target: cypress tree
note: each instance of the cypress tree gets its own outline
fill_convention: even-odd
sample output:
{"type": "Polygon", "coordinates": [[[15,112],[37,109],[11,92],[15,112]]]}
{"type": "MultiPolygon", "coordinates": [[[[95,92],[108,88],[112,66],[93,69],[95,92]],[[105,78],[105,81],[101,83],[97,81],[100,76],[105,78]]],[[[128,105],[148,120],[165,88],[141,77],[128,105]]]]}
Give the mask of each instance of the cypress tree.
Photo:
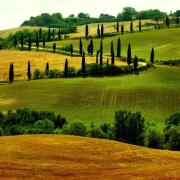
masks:
{"type": "Polygon", "coordinates": [[[56,43],[53,43],[53,53],[57,52],[56,51],[56,43]]]}
{"type": "Polygon", "coordinates": [[[13,41],[14,47],[17,47],[18,41],[17,36],[14,36],[14,43],[13,41]]]}
{"type": "Polygon", "coordinates": [[[73,45],[71,43],[70,48],[71,58],[73,55],[73,45]]]}
{"type": "Polygon", "coordinates": [[[47,47],[46,46],[46,37],[44,33],[43,38],[43,48],[47,47]]]}
{"type": "Polygon", "coordinates": [[[55,30],[53,28],[53,41],[55,38],[55,30]]]}
{"type": "Polygon", "coordinates": [[[120,58],[121,58],[121,42],[120,38],[118,38],[117,49],[117,57],[120,58]]]}
{"type": "Polygon", "coordinates": [[[101,28],[101,37],[104,37],[104,25],[102,23],[101,28]]]}
{"type": "Polygon", "coordinates": [[[9,75],[9,82],[12,83],[14,79],[14,67],[13,63],[10,64],[9,75]]]}
{"type": "Polygon", "coordinates": [[[80,56],[82,56],[83,52],[83,50],[82,39],[80,37],[79,50],[80,56]]]}
{"type": "Polygon", "coordinates": [[[179,25],[179,16],[177,15],[176,20],[177,28],[179,25]]]}
{"type": "Polygon", "coordinates": [[[48,41],[51,41],[51,28],[49,26],[48,35],[48,41]]]}
{"type": "Polygon", "coordinates": [[[151,56],[150,61],[153,65],[154,63],[154,48],[152,48],[151,52],[151,56]]]}
{"type": "Polygon", "coordinates": [[[101,33],[100,32],[100,27],[98,23],[97,30],[97,35],[99,38],[101,33]]]}
{"type": "Polygon", "coordinates": [[[102,68],[103,62],[103,43],[101,38],[100,49],[100,65],[102,68]]]}
{"type": "Polygon", "coordinates": [[[114,52],[113,50],[111,57],[111,63],[113,66],[115,61],[114,56],[114,52]]]}
{"type": "Polygon", "coordinates": [[[30,61],[28,61],[28,65],[27,74],[28,80],[31,80],[31,68],[30,61]]]}
{"type": "Polygon", "coordinates": [[[111,41],[111,57],[114,52],[114,48],[113,41],[111,41]]]}
{"type": "Polygon", "coordinates": [[[96,62],[98,65],[98,59],[100,51],[98,50],[97,49],[96,56],[96,62]]]}
{"type": "Polygon", "coordinates": [[[45,71],[45,75],[48,76],[49,74],[49,62],[47,62],[46,65],[45,71]]]}
{"type": "Polygon", "coordinates": [[[89,30],[88,24],[86,24],[85,29],[85,37],[88,38],[89,30]]]}
{"type": "Polygon", "coordinates": [[[86,74],[86,66],[85,57],[85,53],[83,53],[82,60],[82,69],[81,67],[82,71],[82,75],[85,76],[86,74]]]}
{"type": "Polygon", "coordinates": [[[90,48],[91,56],[93,56],[94,48],[93,38],[92,40],[91,38],[90,44],[90,48]]]}
{"type": "Polygon", "coordinates": [[[36,37],[36,48],[39,48],[39,37],[37,32],[36,37]]]}
{"type": "Polygon", "coordinates": [[[131,20],[130,29],[131,33],[133,33],[133,22],[131,20]]]}
{"type": "Polygon", "coordinates": [[[107,57],[107,61],[106,66],[109,67],[109,59],[107,57]]]}
{"type": "Polygon", "coordinates": [[[121,34],[124,34],[124,25],[122,23],[121,28],[121,34]]]}
{"type": "Polygon", "coordinates": [[[31,39],[31,35],[28,40],[28,46],[29,52],[31,49],[32,44],[31,39]]]}
{"type": "Polygon", "coordinates": [[[137,72],[138,72],[138,60],[137,56],[135,56],[134,63],[134,71],[137,72]]]}
{"type": "Polygon", "coordinates": [[[64,76],[67,77],[68,77],[68,68],[69,70],[68,65],[68,61],[66,57],[66,59],[64,69],[64,76]]]}
{"type": "Polygon", "coordinates": [[[22,32],[21,34],[20,42],[21,44],[21,49],[23,49],[24,45],[24,37],[22,32]]]}
{"type": "Polygon", "coordinates": [[[119,22],[117,20],[117,24],[116,28],[118,29],[116,29],[118,33],[119,31],[119,22]]]}
{"type": "Polygon", "coordinates": [[[165,22],[166,22],[166,26],[169,27],[170,22],[169,21],[169,17],[167,15],[165,22]]]}
{"type": "Polygon", "coordinates": [[[128,46],[127,57],[127,64],[130,65],[131,63],[131,58],[132,60],[131,55],[131,46],[130,42],[128,46]]]}
{"type": "Polygon", "coordinates": [[[61,40],[61,29],[59,27],[58,35],[58,39],[61,40]]]}
{"type": "Polygon", "coordinates": [[[141,20],[139,20],[139,32],[142,32],[142,29],[141,20]]]}
{"type": "Polygon", "coordinates": [[[42,37],[42,29],[40,27],[39,32],[39,38],[41,41],[42,37]]]}

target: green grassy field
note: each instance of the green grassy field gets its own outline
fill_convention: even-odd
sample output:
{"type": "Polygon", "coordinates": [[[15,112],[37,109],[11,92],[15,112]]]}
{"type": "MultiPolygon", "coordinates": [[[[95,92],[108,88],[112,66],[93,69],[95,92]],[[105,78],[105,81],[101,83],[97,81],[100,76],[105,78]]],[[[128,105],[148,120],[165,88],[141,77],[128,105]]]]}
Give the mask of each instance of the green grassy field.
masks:
{"type": "MultiPolygon", "coordinates": [[[[104,53],[106,54],[110,54],[110,44],[112,40],[114,41],[115,53],[116,51],[117,40],[120,36],[122,44],[122,55],[126,57],[127,55],[127,51],[128,43],[130,42],[132,46],[132,54],[133,56],[137,55],[139,57],[144,58],[147,60],[151,59],[150,58],[150,52],[153,46],[155,50],[155,59],[158,60],[165,60],[180,59],[180,45],[179,41],[180,37],[180,28],[174,28],[170,29],[165,29],[157,30],[145,31],[141,33],[140,32],[130,33],[122,35],[116,35],[118,36],[104,38],[103,42],[104,48],[104,53]]],[[[60,41],[56,42],[58,46],[64,47],[71,44],[72,43],[75,49],[79,50],[79,40],[62,40],[64,41],[60,41]]],[[[100,48],[100,39],[94,39],[94,41],[95,51],[100,48]]],[[[83,41],[84,51],[87,51],[87,44],[88,46],[90,40],[86,40],[84,39],[83,41]]],[[[52,46],[53,41],[47,44],[52,46]]]]}
{"type": "Polygon", "coordinates": [[[180,110],[180,72],[178,67],[158,66],[156,68],[143,72],[141,72],[139,76],[135,75],[128,75],[116,77],[96,78],[86,78],[64,79],[40,80],[27,82],[27,81],[16,82],[11,85],[8,84],[0,86],[0,110],[5,111],[18,108],[19,107],[28,107],[32,109],[50,110],[61,113],[63,116],[67,117],[69,121],[78,120],[83,120],[88,126],[92,121],[98,124],[105,122],[113,122],[115,111],[121,109],[128,109],[134,111],[141,111],[146,120],[157,123],[160,127],[163,125],[166,118],[173,112],[180,110]]]}

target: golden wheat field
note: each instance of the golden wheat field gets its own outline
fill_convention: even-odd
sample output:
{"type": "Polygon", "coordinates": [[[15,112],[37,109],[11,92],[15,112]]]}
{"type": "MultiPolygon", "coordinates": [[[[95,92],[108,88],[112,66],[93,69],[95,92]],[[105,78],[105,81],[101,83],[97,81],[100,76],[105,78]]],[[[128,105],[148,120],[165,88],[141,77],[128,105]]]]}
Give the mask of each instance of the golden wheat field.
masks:
{"type": "MultiPolygon", "coordinates": [[[[63,70],[64,68],[65,59],[68,58],[69,64],[69,66],[72,66],[76,68],[76,69],[80,69],[81,67],[81,57],[73,57],[62,55],[58,55],[60,54],[46,52],[30,51],[9,50],[1,50],[0,53],[0,81],[4,81],[8,80],[9,67],[10,63],[14,62],[14,66],[15,80],[22,80],[27,79],[27,64],[29,60],[31,63],[31,70],[33,74],[34,70],[38,68],[42,71],[44,71],[46,66],[46,63],[49,62],[50,68],[51,69],[58,69],[63,70]]],[[[86,58],[86,62],[87,64],[91,63],[95,63],[97,57],[93,57],[89,56],[87,57],[86,58]]],[[[117,60],[116,63],[118,65],[126,65],[126,63],[122,61],[117,60]]]]}
{"type": "Polygon", "coordinates": [[[13,179],[65,179],[100,179],[104,180],[109,179],[163,179],[161,180],[170,179],[180,179],[180,153],[176,152],[161,150],[155,150],[107,140],[71,136],[57,135],[28,135],[26,136],[0,137],[0,178],[13,179]]]}

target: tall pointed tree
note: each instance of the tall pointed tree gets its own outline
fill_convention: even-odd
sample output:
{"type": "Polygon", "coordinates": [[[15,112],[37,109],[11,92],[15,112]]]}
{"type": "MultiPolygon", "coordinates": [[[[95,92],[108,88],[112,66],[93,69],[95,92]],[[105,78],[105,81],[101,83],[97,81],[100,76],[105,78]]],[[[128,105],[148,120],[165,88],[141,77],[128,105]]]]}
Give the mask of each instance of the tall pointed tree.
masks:
{"type": "Polygon", "coordinates": [[[28,80],[31,80],[31,66],[30,61],[28,61],[28,65],[27,74],[28,80]]]}
{"type": "Polygon", "coordinates": [[[121,42],[120,38],[118,38],[117,49],[117,57],[120,58],[121,58],[121,42]]]}
{"type": "Polygon", "coordinates": [[[139,20],[139,32],[142,32],[142,29],[141,20],[139,20]]]}
{"type": "Polygon", "coordinates": [[[102,23],[101,28],[101,36],[103,39],[104,35],[104,25],[102,23]]]}
{"type": "Polygon", "coordinates": [[[98,50],[97,49],[96,56],[96,62],[98,65],[98,60],[100,51],[98,50]]]}
{"type": "Polygon", "coordinates": [[[119,32],[119,22],[117,20],[116,31],[119,32]]]}
{"type": "Polygon", "coordinates": [[[89,29],[88,24],[86,24],[85,29],[85,37],[88,38],[89,33],[89,29]]]}
{"type": "Polygon", "coordinates": [[[167,15],[165,22],[167,27],[169,28],[170,23],[169,18],[167,15]]]}
{"type": "Polygon", "coordinates": [[[58,39],[61,40],[61,30],[59,26],[58,37],[58,39]]]}
{"type": "Polygon", "coordinates": [[[103,43],[101,38],[100,49],[100,65],[102,68],[103,62],[103,43]]]}
{"type": "Polygon", "coordinates": [[[55,30],[53,28],[53,35],[52,33],[53,39],[54,41],[55,39],[55,30]]]}
{"type": "Polygon", "coordinates": [[[85,57],[85,53],[83,53],[82,60],[82,67],[81,68],[83,77],[84,76],[86,76],[86,66],[85,57]]]}
{"type": "Polygon", "coordinates": [[[90,45],[91,56],[93,56],[94,48],[93,38],[92,40],[91,38],[90,45]]]}
{"type": "Polygon", "coordinates": [[[31,37],[31,35],[28,40],[28,50],[30,51],[32,46],[31,37]]]}
{"type": "Polygon", "coordinates": [[[113,41],[111,41],[111,57],[114,52],[114,48],[113,41]]]}
{"type": "Polygon", "coordinates": [[[56,51],[56,43],[53,43],[53,53],[57,52],[56,51]]]}
{"type": "Polygon", "coordinates": [[[70,48],[70,52],[72,58],[73,55],[73,45],[71,43],[70,48]]]}
{"type": "Polygon", "coordinates": [[[68,72],[69,70],[67,57],[66,59],[64,69],[64,77],[68,77],[68,72]]]}
{"type": "Polygon", "coordinates": [[[114,65],[115,63],[114,50],[111,55],[111,64],[114,65]]]}
{"type": "Polygon", "coordinates": [[[100,31],[100,27],[98,23],[97,30],[97,36],[100,37],[101,32],[100,31]]]}
{"type": "Polygon", "coordinates": [[[43,48],[46,48],[46,37],[44,33],[43,36],[43,48]]]}
{"type": "Polygon", "coordinates": [[[49,26],[48,35],[48,41],[51,41],[51,28],[49,26]]]}
{"type": "Polygon", "coordinates": [[[39,32],[39,38],[41,41],[42,37],[42,29],[40,27],[39,32]]]}
{"type": "Polygon", "coordinates": [[[14,80],[14,67],[13,63],[10,64],[9,75],[9,81],[11,84],[14,80]]]}
{"type": "Polygon", "coordinates": [[[45,75],[48,76],[49,74],[49,62],[47,62],[46,65],[45,71],[45,75]]]}
{"type": "Polygon", "coordinates": [[[109,67],[109,59],[107,58],[106,66],[109,67]]]}
{"type": "Polygon", "coordinates": [[[24,36],[22,32],[21,34],[20,40],[21,48],[22,50],[24,46],[24,36]]]}
{"type": "Polygon", "coordinates": [[[138,70],[138,60],[137,56],[135,56],[134,61],[134,70],[137,74],[138,70]]]}
{"type": "Polygon", "coordinates": [[[124,34],[124,25],[122,23],[121,28],[121,34],[124,34]]]}
{"type": "Polygon", "coordinates": [[[80,38],[79,47],[79,51],[81,57],[83,54],[83,50],[82,39],[80,38]]]}
{"type": "Polygon", "coordinates": [[[36,48],[39,48],[39,37],[37,32],[36,37],[36,48]]]}
{"type": "Polygon", "coordinates": [[[131,55],[131,45],[130,42],[128,46],[127,57],[127,64],[130,65],[131,63],[132,56],[131,55]]]}
{"type": "Polygon", "coordinates": [[[152,48],[151,52],[151,56],[150,61],[153,65],[154,63],[154,55],[155,57],[154,52],[154,48],[152,48]]]}
{"type": "Polygon", "coordinates": [[[131,33],[133,33],[133,22],[131,20],[130,29],[131,33]]]}

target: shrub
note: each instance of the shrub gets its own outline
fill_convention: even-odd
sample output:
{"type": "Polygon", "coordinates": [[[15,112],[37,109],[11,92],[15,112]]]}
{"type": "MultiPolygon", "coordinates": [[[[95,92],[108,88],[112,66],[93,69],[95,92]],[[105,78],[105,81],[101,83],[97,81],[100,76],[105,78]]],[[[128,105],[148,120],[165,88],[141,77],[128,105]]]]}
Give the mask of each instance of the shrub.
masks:
{"type": "Polygon", "coordinates": [[[76,77],[77,75],[76,69],[73,67],[69,67],[68,70],[68,77],[76,77]]]}
{"type": "Polygon", "coordinates": [[[105,123],[101,125],[100,128],[103,132],[105,134],[106,138],[110,139],[114,139],[114,128],[110,126],[112,125],[105,123]]]}
{"type": "Polygon", "coordinates": [[[45,120],[40,120],[35,122],[34,127],[34,133],[41,134],[49,134],[53,132],[54,128],[54,123],[51,121],[47,119],[43,119],[45,120]]]}
{"type": "Polygon", "coordinates": [[[50,70],[48,76],[50,78],[61,78],[63,76],[63,72],[59,70],[55,69],[56,70],[50,70]]]}
{"type": "Polygon", "coordinates": [[[106,136],[104,132],[103,132],[101,128],[99,128],[95,127],[94,122],[93,124],[92,122],[91,127],[89,134],[91,137],[98,138],[106,138],[106,136]]]}
{"type": "Polygon", "coordinates": [[[41,78],[41,73],[39,69],[35,69],[34,74],[34,79],[36,80],[41,78]]]}
{"type": "Polygon", "coordinates": [[[0,126],[0,136],[3,136],[4,134],[4,132],[2,128],[0,126]]]}
{"type": "Polygon", "coordinates": [[[152,148],[160,149],[163,148],[163,137],[156,129],[152,129],[150,130],[149,131],[147,137],[147,147],[152,148]]]}
{"type": "Polygon", "coordinates": [[[64,125],[68,123],[66,119],[67,118],[62,117],[59,113],[56,117],[55,121],[54,119],[54,124],[56,128],[61,128],[59,129],[63,128],[64,125]]]}
{"type": "Polygon", "coordinates": [[[68,125],[65,125],[62,130],[63,135],[64,134],[68,134],[80,136],[86,136],[88,133],[87,128],[82,122],[78,121],[76,122],[74,122],[68,125]]]}
{"type": "Polygon", "coordinates": [[[25,133],[25,130],[23,126],[13,125],[12,125],[9,130],[9,134],[12,135],[20,135],[25,133]]]}
{"type": "Polygon", "coordinates": [[[125,142],[138,145],[142,145],[144,144],[145,134],[144,136],[145,128],[144,121],[145,123],[145,121],[140,112],[132,113],[129,111],[123,110],[121,110],[115,113],[114,131],[116,140],[125,142]]]}

